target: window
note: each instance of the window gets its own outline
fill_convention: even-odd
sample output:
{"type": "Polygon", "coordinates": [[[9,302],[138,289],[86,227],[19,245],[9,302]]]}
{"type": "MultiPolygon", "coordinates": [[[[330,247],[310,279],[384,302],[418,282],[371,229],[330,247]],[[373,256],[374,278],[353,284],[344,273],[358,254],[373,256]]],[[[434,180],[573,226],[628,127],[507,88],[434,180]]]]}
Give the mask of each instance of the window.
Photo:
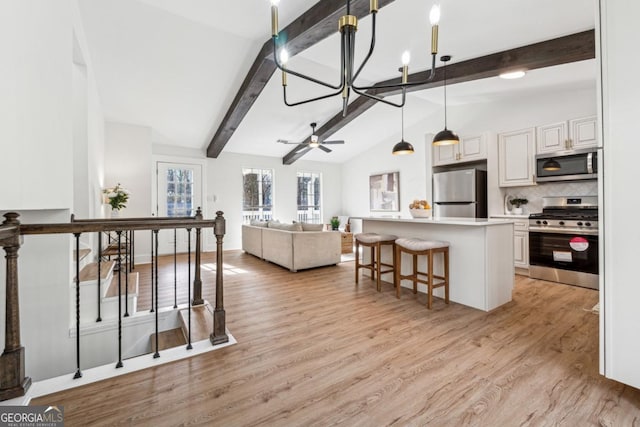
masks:
{"type": "Polygon", "coordinates": [[[253,219],[267,220],[272,219],[273,181],[273,170],[269,169],[252,169],[243,169],[243,222],[248,223],[253,219]]]}
{"type": "Polygon", "coordinates": [[[175,168],[168,168],[166,171],[166,215],[170,217],[191,216],[195,214],[193,203],[194,199],[194,177],[193,170],[189,169],[175,168]]]}
{"type": "Polygon", "coordinates": [[[297,198],[297,211],[298,221],[312,223],[321,223],[321,173],[297,172],[298,187],[297,198]]]}

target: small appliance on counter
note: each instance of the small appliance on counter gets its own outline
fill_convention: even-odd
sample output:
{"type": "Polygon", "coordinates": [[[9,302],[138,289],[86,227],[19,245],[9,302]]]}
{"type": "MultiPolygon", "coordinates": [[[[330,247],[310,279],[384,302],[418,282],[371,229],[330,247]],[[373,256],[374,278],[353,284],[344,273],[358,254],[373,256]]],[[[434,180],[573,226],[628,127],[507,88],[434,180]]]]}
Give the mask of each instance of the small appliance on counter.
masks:
{"type": "Polygon", "coordinates": [[[474,169],[464,169],[435,173],[433,176],[433,214],[434,218],[451,217],[474,218],[487,218],[487,175],[485,171],[474,169]]]}
{"type": "Polygon", "coordinates": [[[576,196],[572,197],[543,197],[543,212],[529,215],[529,277],[580,286],[593,289],[598,289],[599,258],[598,253],[598,213],[597,196],[576,196]]]}

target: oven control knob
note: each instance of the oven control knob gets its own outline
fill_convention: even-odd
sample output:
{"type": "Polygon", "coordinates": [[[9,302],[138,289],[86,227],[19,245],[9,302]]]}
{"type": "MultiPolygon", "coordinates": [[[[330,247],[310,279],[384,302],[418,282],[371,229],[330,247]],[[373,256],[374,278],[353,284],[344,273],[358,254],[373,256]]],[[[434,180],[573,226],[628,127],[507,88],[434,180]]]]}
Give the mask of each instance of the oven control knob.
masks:
{"type": "Polygon", "coordinates": [[[585,225],[585,226],[590,227],[591,225],[591,223],[590,222],[586,222],[585,225]]]}
{"type": "Polygon", "coordinates": [[[577,226],[583,226],[583,222],[579,221],[578,223],[577,221],[577,226]]]}
{"type": "Polygon", "coordinates": [[[538,225],[540,225],[542,222],[539,220],[537,220],[536,223],[538,225]]]}
{"type": "Polygon", "coordinates": [[[546,221],[542,221],[543,226],[544,225],[547,225],[549,223],[546,221]]]}
{"type": "Polygon", "coordinates": [[[559,221],[559,225],[563,226],[564,225],[565,225],[564,221],[559,221]]]}

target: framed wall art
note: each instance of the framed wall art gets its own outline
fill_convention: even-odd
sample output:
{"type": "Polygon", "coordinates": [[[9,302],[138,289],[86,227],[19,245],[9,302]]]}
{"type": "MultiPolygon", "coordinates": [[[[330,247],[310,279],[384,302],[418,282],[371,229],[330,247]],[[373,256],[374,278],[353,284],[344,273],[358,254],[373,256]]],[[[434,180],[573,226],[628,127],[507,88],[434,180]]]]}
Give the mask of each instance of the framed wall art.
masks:
{"type": "Polygon", "coordinates": [[[384,212],[389,211],[399,211],[399,172],[390,172],[370,176],[369,180],[370,202],[370,211],[380,211],[384,212]]]}

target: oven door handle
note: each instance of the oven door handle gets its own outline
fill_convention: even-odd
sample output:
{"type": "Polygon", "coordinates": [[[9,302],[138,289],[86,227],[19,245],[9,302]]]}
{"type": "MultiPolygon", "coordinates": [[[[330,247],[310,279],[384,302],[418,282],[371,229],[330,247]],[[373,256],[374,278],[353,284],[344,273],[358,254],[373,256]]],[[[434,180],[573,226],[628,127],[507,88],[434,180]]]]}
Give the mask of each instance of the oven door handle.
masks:
{"type": "Polygon", "coordinates": [[[576,229],[570,229],[547,227],[541,227],[529,226],[529,232],[532,232],[544,234],[564,234],[581,235],[585,235],[594,236],[599,234],[598,230],[576,229]]]}

